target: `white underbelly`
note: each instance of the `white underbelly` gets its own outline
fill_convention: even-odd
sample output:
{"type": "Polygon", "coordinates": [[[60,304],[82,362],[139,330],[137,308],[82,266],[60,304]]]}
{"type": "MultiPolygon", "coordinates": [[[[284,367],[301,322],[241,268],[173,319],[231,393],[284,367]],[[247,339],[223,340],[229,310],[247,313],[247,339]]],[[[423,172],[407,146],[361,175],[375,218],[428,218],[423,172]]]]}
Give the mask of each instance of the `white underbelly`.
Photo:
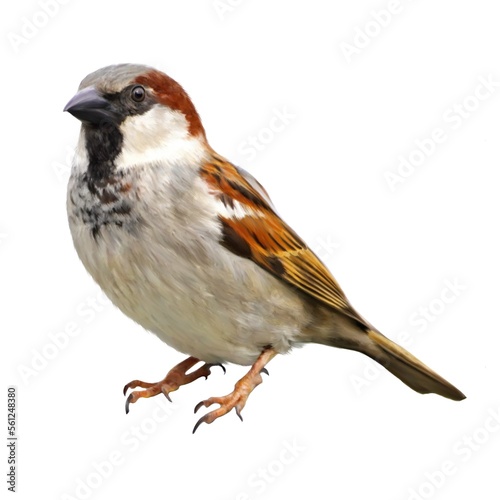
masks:
{"type": "Polygon", "coordinates": [[[230,362],[246,365],[253,363],[265,346],[271,345],[280,352],[287,352],[295,340],[299,339],[302,328],[309,319],[303,302],[295,292],[249,260],[234,255],[214,242],[201,241],[184,249],[166,237],[159,242],[157,236],[145,229],[137,238],[125,233],[122,228],[111,226],[103,227],[96,242],[86,226],[77,224],[72,230],[77,251],[86,268],[108,296],[125,314],[177,350],[208,362],[230,362]]]}

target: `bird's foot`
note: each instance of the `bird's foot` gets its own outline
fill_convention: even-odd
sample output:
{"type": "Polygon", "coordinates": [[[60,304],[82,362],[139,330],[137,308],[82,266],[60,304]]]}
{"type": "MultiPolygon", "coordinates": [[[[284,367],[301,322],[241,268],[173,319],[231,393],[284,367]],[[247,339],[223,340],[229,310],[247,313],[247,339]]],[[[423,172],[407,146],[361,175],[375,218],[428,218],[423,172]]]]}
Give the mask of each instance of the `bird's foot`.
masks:
{"type": "Polygon", "coordinates": [[[129,411],[129,405],[136,402],[139,398],[148,398],[163,393],[170,402],[171,400],[169,394],[179,388],[180,386],[185,385],[201,377],[209,378],[210,372],[210,368],[216,365],[221,366],[225,374],[225,369],[223,365],[219,364],[212,364],[206,363],[197,369],[189,373],[186,372],[201,360],[193,357],[189,357],[171,369],[162,381],[154,383],[145,382],[138,380],[134,380],[125,385],[123,392],[125,395],[129,389],[140,387],[146,390],[135,391],[131,392],[127,398],[125,408],[127,414],[129,411]]]}
{"type": "Polygon", "coordinates": [[[243,409],[250,394],[262,381],[261,372],[268,373],[264,366],[277,354],[273,349],[269,348],[262,352],[247,374],[236,383],[233,392],[225,396],[219,397],[212,397],[202,401],[196,405],[194,410],[195,414],[202,406],[208,407],[214,404],[220,404],[219,408],[209,412],[198,420],[193,430],[194,434],[201,423],[205,423],[210,424],[218,418],[228,413],[234,408],[238,417],[242,420],[241,412],[243,409]]]}

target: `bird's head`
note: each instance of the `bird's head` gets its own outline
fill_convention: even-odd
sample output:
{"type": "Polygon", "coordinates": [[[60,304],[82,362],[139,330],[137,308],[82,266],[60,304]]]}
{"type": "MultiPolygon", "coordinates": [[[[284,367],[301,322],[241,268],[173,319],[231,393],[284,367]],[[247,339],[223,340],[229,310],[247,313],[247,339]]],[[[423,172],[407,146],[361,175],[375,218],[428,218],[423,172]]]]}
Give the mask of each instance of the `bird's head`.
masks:
{"type": "Polygon", "coordinates": [[[167,75],[148,66],[131,64],[121,64],[102,68],[90,74],[81,82],[78,92],[68,103],[64,109],[82,122],[81,146],[87,151],[80,151],[87,157],[89,162],[111,164],[116,168],[129,168],[139,164],[175,159],[206,144],[205,132],[199,116],[188,95],[178,83],[167,75]]]}

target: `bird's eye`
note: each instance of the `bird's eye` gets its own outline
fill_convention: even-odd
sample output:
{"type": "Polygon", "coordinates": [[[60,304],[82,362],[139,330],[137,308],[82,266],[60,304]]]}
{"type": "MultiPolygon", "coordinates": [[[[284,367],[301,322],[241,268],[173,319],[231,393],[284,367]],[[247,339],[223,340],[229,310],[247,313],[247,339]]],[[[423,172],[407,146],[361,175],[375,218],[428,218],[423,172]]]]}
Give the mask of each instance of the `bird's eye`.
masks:
{"type": "Polygon", "coordinates": [[[133,87],[131,91],[131,95],[132,99],[136,102],[141,102],[145,99],[146,93],[146,92],[143,86],[138,85],[133,87]]]}

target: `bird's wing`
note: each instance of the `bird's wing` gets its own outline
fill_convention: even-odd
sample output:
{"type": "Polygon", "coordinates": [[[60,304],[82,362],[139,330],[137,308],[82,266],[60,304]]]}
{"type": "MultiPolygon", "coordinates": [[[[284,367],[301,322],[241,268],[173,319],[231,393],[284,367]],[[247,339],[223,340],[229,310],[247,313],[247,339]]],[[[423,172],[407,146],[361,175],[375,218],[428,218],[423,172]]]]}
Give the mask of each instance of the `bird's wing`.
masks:
{"type": "Polygon", "coordinates": [[[225,248],[242,257],[250,259],[262,268],[311,297],[331,308],[365,324],[365,322],[353,308],[335,279],[324,265],[305,243],[277,214],[266,191],[250,174],[236,167],[220,156],[214,154],[211,160],[202,167],[201,174],[212,192],[220,201],[219,217],[223,231],[223,238],[221,242],[225,248]]]}

